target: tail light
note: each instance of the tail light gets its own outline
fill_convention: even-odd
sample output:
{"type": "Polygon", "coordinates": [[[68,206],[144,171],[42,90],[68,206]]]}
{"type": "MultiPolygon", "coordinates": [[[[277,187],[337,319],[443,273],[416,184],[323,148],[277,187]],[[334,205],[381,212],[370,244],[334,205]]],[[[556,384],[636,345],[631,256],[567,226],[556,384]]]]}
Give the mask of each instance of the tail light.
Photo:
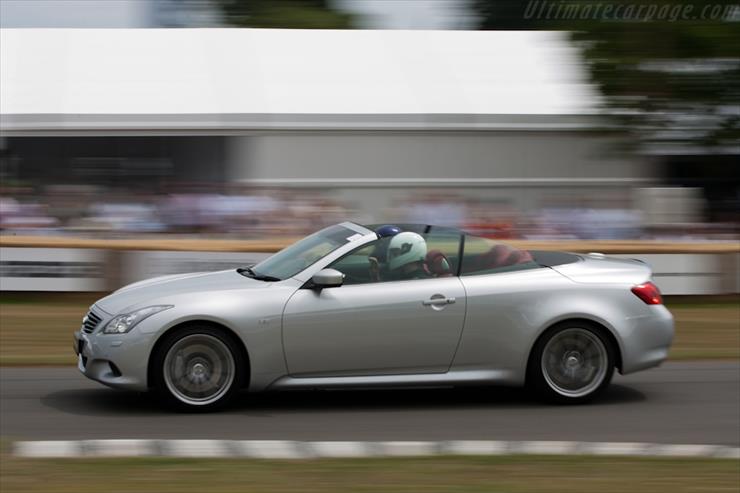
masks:
{"type": "Polygon", "coordinates": [[[630,290],[645,303],[649,305],[659,305],[663,303],[661,294],[657,286],[651,282],[647,282],[633,287],[630,290]]]}

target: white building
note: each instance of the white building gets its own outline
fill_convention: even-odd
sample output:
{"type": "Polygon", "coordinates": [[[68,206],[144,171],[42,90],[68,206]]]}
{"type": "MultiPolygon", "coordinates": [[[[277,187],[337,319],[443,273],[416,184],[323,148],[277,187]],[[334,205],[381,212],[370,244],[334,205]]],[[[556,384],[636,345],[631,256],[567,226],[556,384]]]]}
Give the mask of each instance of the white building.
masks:
{"type": "Polygon", "coordinates": [[[3,29],[0,34],[0,130],[4,141],[2,173],[22,177],[49,175],[49,180],[83,180],[99,174],[138,179],[137,172],[187,181],[232,181],[255,185],[331,189],[370,212],[409,188],[439,188],[505,202],[525,210],[562,197],[603,197],[629,202],[631,187],[656,180],[650,163],[620,157],[614,150],[616,140],[599,117],[600,96],[588,81],[578,53],[562,32],[199,29],[3,29]]]}

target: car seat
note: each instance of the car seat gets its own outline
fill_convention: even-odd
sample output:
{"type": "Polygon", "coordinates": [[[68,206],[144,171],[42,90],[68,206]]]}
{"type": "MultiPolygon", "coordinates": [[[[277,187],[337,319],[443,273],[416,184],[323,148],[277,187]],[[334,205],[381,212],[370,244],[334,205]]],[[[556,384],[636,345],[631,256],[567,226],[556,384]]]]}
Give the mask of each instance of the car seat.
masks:
{"type": "Polygon", "coordinates": [[[425,269],[434,277],[449,277],[454,275],[449,261],[445,255],[439,250],[430,250],[425,257],[425,269]]]}
{"type": "Polygon", "coordinates": [[[518,264],[525,263],[532,261],[532,258],[528,251],[514,249],[507,245],[501,244],[497,244],[488,251],[480,255],[474,262],[475,268],[465,270],[469,272],[474,271],[483,271],[496,269],[518,264]]]}

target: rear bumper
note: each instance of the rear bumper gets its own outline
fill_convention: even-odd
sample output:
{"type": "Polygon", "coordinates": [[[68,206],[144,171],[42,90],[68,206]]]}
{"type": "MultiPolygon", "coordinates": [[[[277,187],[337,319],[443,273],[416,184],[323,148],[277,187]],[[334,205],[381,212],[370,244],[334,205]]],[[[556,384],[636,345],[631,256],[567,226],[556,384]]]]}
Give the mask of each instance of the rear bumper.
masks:
{"type": "Polygon", "coordinates": [[[74,333],[73,347],[78,359],[78,370],[87,377],[111,387],[145,392],[148,388],[147,381],[147,368],[149,352],[147,341],[140,338],[127,338],[128,334],[122,336],[91,334],[78,331],[74,333]]]}
{"type": "Polygon", "coordinates": [[[622,334],[622,363],[621,374],[631,373],[659,365],[667,358],[674,336],[674,318],[664,305],[649,306],[649,314],[628,318],[625,330],[622,334]]]}

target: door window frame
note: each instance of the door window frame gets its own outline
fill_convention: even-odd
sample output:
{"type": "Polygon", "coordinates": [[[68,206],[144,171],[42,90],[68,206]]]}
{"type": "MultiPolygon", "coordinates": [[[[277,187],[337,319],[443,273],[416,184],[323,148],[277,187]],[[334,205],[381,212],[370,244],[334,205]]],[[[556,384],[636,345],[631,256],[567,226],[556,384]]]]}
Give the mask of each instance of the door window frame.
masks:
{"type": "MultiPolygon", "coordinates": [[[[462,265],[462,256],[464,252],[465,234],[454,230],[449,231],[441,231],[442,235],[446,234],[458,236],[458,260],[456,268],[451,277],[460,277],[462,265]]],[[[351,286],[363,286],[393,282],[426,281],[443,279],[446,277],[429,277],[431,278],[411,279],[393,279],[359,283],[348,284],[344,284],[338,287],[351,286]]],[[[383,238],[377,238],[361,245],[339,256],[322,268],[334,268],[335,264],[350,256],[360,249],[365,248],[384,239],[389,239],[388,236],[383,238]]],[[[430,234],[434,234],[433,229],[427,227],[424,233],[417,233],[424,237],[425,241],[430,234]]],[[[310,288],[310,279],[304,284],[303,288],[310,288]]]]}

